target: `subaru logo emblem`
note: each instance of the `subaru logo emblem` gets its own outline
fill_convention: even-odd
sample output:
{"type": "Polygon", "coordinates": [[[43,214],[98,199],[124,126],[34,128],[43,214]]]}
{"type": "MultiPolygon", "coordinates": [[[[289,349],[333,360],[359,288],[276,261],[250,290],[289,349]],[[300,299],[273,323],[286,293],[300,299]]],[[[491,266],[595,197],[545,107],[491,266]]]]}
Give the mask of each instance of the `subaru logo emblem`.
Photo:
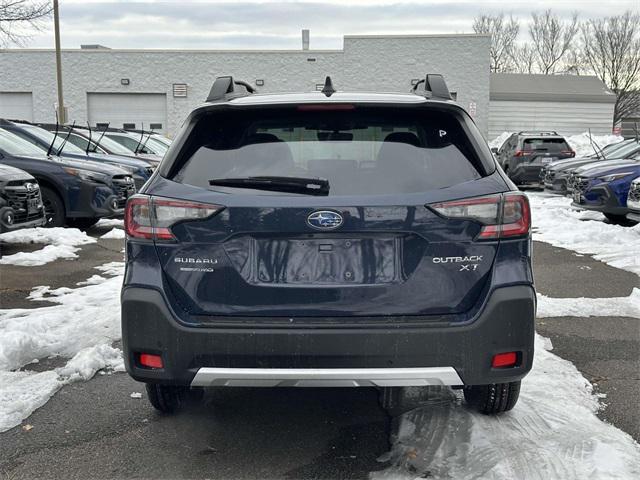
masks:
{"type": "Polygon", "coordinates": [[[326,230],[335,229],[341,226],[343,222],[343,217],[339,213],[331,211],[326,210],[322,210],[311,213],[307,218],[307,223],[312,227],[318,229],[326,230]]]}

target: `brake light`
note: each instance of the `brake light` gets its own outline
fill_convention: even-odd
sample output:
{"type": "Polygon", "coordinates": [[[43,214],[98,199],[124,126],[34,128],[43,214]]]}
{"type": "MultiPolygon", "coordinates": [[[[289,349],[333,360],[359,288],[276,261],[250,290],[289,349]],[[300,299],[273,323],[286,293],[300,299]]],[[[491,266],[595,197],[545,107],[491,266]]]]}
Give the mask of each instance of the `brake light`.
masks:
{"type": "Polygon", "coordinates": [[[566,155],[570,157],[571,158],[575,157],[575,151],[571,150],[564,150],[560,152],[562,155],[566,155]]]}
{"type": "Polygon", "coordinates": [[[521,150],[516,150],[514,156],[519,157],[532,155],[533,151],[521,150]]]}
{"type": "Polygon", "coordinates": [[[143,195],[134,195],[128,199],[125,210],[125,229],[127,237],[160,241],[172,241],[176,240],[170,228],[180,222],[190,220],[202,220],[210,217],[221,211],[224,207],[216,205],[193,202],[143,195]]]}
{"type": "Polygon", "coordinates": [[[480,240],[493,240],[501,238],[510,238],[527,235],[530,230],[531,219],[529,203],[527,197],[523,194],[518,192],[457,200],[429,205],[429,207],[443,217],[450,218],[468,219],[483,224],[482,228],[476,239],[480,240]]]}
{"type": "Polygon", "coordinates": [[[355,105],[351,104],[333,104],[330,103],[326,104],[309,104],[296,106],[298,111],[348,111],[355,110],[355,105]]]}

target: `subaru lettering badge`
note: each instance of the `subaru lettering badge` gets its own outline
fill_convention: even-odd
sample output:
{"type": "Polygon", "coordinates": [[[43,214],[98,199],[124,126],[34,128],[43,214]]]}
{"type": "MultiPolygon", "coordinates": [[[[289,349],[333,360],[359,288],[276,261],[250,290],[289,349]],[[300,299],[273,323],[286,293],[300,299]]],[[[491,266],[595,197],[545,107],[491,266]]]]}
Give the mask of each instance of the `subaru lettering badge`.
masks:
{"type": "Polygon", "coordinates": [[[307,223],[312,227],[318,229],[326,230],[335,229],[341,226],[343,222],[343,217],[339,213],[332,211],[324,210],[316,211],[310,214],[307,218],[307,223]]]}

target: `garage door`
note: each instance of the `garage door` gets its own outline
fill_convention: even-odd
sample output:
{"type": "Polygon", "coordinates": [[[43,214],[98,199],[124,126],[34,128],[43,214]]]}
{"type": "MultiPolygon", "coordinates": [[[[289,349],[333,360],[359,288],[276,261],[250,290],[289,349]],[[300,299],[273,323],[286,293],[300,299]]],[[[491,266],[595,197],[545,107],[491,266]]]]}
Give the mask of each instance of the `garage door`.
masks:
{"type": "Polygon", "coordinates": [[[103,126],[107,124],[115,128],[138,129],[152,129],[164,133],[167,127],[166,123],[167,113],[165,94],[139,93],[88,93],[88,119],[92,126],[103,126]]]}
{"type": "Polygon", "coordinates": [[[33,121],[33,101],[31,92],[0,92],[0,118],[33,121]]]}

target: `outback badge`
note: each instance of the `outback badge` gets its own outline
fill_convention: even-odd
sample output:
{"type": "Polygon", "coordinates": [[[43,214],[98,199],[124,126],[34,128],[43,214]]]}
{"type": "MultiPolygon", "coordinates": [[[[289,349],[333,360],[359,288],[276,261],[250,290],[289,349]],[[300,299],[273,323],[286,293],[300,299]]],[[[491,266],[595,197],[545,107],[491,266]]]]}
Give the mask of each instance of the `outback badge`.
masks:
{"type": "Polygon", "coordinates": [[[341,226],[343,222],[343,217],[338,213],[333,211],[323,210],[312,212],[307,218],[307,224],[313,228],[324,230],[328,230],[335,229],[341,226]]]}

